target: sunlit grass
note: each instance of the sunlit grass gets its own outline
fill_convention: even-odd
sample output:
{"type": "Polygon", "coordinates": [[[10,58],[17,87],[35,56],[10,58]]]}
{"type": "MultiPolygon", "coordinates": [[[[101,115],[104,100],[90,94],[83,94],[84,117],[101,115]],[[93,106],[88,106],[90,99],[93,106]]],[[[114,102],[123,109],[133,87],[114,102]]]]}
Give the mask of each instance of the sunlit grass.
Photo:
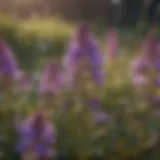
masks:
{"type": "Polygon", "coordinates": [[[67,36],[72,34],[73,30],[74,27],[70,24],[63,21],[55,18],[56,19],[40,20],[35,20],[25,21],[21,23],[21,25],[22,29],[23,29],[29,32],[32,32],[40,36],[45,37],[54,37],[52,38],[59,36],[67,36]]]}

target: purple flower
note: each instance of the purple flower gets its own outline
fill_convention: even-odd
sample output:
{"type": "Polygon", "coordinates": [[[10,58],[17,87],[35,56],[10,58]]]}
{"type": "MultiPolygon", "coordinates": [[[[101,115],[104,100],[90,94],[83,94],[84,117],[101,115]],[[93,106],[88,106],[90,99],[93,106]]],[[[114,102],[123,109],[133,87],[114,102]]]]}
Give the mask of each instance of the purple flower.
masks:
{"type": "Polygon", "coordinates": [[[132,66],[132,76],[133,84],[137,87],[144,87],[148,85],[149,85],[149,76],[148,78],[149,65],[148,61],[143,57],[139,57],[133,61],[132,66]]]}
{"type": "Polygon", "coordinates": [[[103,65],[102,56],[100,52],[97,44],[94,40],[93,38],[89,37],[88,41],[85,43],[81,43],[78,41],[73,41],[73,42],[70,46],[67,54],[65,55],[63,63],[65,71],[67,74],[69,73],[70,80],[69,81],[73,84],[74,74],[76,72],[77,64],[78,59],[83,56],[87,57],[88,60],[90,65],[88,66],[90,66],[89,70],[91,74],[93,79],[97,84],[101,86],[102,84],[103,79],[102,66],[103,65]]]}
{"type": "Polygon", "coordinates": [[[23,153],[27,151],[28,147],[25,142],[25,141],[22,140],[24,139],[20,140],[19,141],[16,145],[16,149],[18,152],[23,154],[23,153]]]}
{"type": "Polygon", "coordinates": [[[102,108],[100,100],[96,99],[92,99],[94,100],[90,100],[88,104],[90,108],[92,108],[94,110],[101,110],[102,109],[101,106],[102,108]]]}
{"type": "Polygon", "coordinates": [[[94,100],[91,100],[87,103],[92,110],[92,111],[95,115],[94,120],[95,118],[95,123],[98,124],[103,124],[107,122],[108,122],[108,118],[107,114],[103,111],[102,105],[100,100],[96,99],[92,99],[94,100]]]}
{"type": "Polygon", "coordinates": [[[147,60],[146,59],[142,57],[139,57],[133,61],[132,66],[132,71],[135,73],[139,72],[138,73],[140,72],[143,73],[141,72],[146,73],[147,72],[149,68],[149,64],[147,60]]]}
{"type": "Polygon", "coordinates": [[[0,72],[3,73],[10,75],[13,77],[17,76],[16,75],[17,69],[17,65],[15,57],[14,57],[12,52],[11,51],[4,42],[0,41],[0,72]]]}
{"type": "Polygon", "coordinates": [[[31,126],[32,122],[30,121],[26,121],[28,122],[24,122],[26,123],[22,125],[24,126],[18,127],[17,126],[17,131],[20,139],[19,140],[16,146],[17,151],[21,153],[23,153],[27,151],[30,147],[31,143],[31,140],[33,136],[32,135],[31,128],[32,124],[31,126]]]}
{"type": "Polygon", "coordinates": [[[28,151],[32,151],[33,152],[38,156],[48,156],[49,153],[50,155],[51,145],[54,144],[56,141],[56,136],[52,126],[49,122],[44,121],[42,116],[41,114],[37,114],[36,116],[31,119],[24,122],[22,127],[18,128],[19,137],[20,139],[16,147],[17,147],[18,152],[23,153],[28,151]]]}
{"type": "Polygon", "coordinates": [[[108,115],[106,113],[102,112],[97,112],[95,118],[95,119],[96,124],[106,124],[108,121],[108,115]]]}

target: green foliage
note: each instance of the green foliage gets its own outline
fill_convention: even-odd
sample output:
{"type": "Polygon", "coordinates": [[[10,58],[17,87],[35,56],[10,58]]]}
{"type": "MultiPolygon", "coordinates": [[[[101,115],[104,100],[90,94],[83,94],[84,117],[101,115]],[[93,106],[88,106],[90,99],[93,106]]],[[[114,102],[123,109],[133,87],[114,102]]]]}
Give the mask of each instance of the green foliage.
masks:
{"type": "Polygon", "coordinates": [[[10,18],[5,16],[1,16],[0,19],[0,31],[1,35],[7,42],[15,53],[19,61],[21,68],[28,70],[34,69],[36,63],[38,63],[40,58],[38,57],[45,57],[43,58],[50,56],[60,56],[64,52],[65,46],[69,36],[71,33],[71,26],[64,23],[55,19],[46,21],[34,21],[24,22],[10,18]]]}
{"type": "MultiPolygon", "coordinates": [[[[64,156],[67,159],[77,159],[81,160],[96,156],[103,156],[109,160],[120,159],[132,160],[147,158],[150,160],[155,159],[159,160],[159,147],[155,149],[149,155],[146,149],[150,148],[156,144],[157,140],[151,144],[150,141],[152,141],[159,132],[159,121],[151,114],[154,110],[153,106],[148,105],[140,95],[136,95],[136,90],[131,85],[128,73],[128,58],[123,58],[123,61],[117,61],[116,66],[113,65],[108,71],[108,75],[105,88],[101,92],[103,105],[104,109],[110,116],[109,124],[96,126],[93,122],[92,111],[82,106],[76,101],[74,106],[65,112],[63,106],[55,105],[51,108],[54,112],[52,115],[53,123],[56,128],[57,136],[57,140],[56,149],[60,152],[60,156],[64,156]]],[[[6,141],[0,143],[7,154],[5,154],[5,159],[12,160],[10,159],[18,160],[18,158],[14,151],[14,147],[17,139],[15,129],[13,123],[14,117],[17,115],[21,115],[25,118],[35,107],[36,96],[34,99],[31,92],[31,97],[20,104],[18,109],[17,106],[19,101],[21,101],[23,96],[26,97],[25,95],[20,95],[9,100],[9,96],[4,102],[0,111],[1,111],[0,118],[1,131],[0,135],[4,137],[6,141]],[[8,104],[10,106],[8,110],[4,110],[8,104]]],[[[66,103],[64,97],[69,97],[73,99],[74,92],[70,95],[62,95],[56,98],[61,105],[66,103]]]]}

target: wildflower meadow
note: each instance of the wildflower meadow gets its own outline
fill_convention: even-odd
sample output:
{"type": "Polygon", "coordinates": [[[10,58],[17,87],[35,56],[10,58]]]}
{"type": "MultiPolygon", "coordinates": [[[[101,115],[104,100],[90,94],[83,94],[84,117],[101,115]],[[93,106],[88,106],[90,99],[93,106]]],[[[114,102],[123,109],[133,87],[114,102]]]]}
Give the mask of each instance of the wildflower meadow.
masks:
{"type": "MultiPolygon", "coordinates": [[[[68,42],[73,35],[77,24],[71,24],[59,19],[53,19],[37,21],[22,21],[3,16],[0,20],[0,34],[13,51],[18,63],[19,72],[27,73],[25,79],[19,79],[13,85],[12,91],[8,90],[0,93],[0,156],[0,160],[18,160],[22,158],[17,150],[17,143],[20,139],[20,135],[17,129],[28,116],[32,115],[34,111],[42,106],[42,110],[46,115],[54,133],[50,140],[46,139],[47,143],[52,139],[54,143],[51,149],[56,156],[56,159],[71,160],[87,160],[91,159],[118,160],[134,160],[139,159],[158,160],[160,157],[160,140],[159,133],[160,129],[159,116],[159,109],[157,103],[152,103],[152,92],[149,90],[155,90],[154,86],[147,86],[140,90],[140,87],[136,87],[133,83],[132,68],[131,64],[137,53],[139,44],[144,40],[145,32],[141,27],[133,29],[123,28],[119,28],[119,47],[117,56],[112,59],[108,59],[107,46],[107,28],[93,24],[92,31],[100,47],[100,51],[103,57],[103,86],[99,87],[95,86],[88,89],[88,91],[82,93],[80,89],[85,87],[85,83],[82,79],[78,78],[71,90],[69,85],[65,86],[62,90],[52,97],[48,96],[44,98],[43,93],[39,92],[39,87],[44,68],[49,61],[54,60],[59,66],[67,49],[68,42]],[[97,111],[91,107],[98,103],[101,103],[101,109],[97,111]],[[92,103],[82,103],[88,101],[90,96],[98,98],[92,103]],[[97,118],[97,112],[99,113],[97,118]]],[[[71,75],[65,73],[64,79],[69,79],[71,75]]],[[[60,70],[64,69],[60,65],[60,70]]]]}

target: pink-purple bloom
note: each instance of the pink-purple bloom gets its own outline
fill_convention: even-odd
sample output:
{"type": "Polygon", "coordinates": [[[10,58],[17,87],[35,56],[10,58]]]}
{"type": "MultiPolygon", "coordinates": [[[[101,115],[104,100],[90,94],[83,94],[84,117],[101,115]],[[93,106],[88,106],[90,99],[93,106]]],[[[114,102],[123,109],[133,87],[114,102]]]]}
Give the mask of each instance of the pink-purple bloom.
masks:
{"type": "Polygon", "coordinates": [[[107,123],[109,119],[108,115],[104,112],[101,111],[96,113],[95,120],[96,124],[102,125],[100,124],[106,124],[107,123]]]}
{"type": "Polygon", "coordinates": [[[59,92],[61,88],[62,84],[62,81],[59,70],[59,66],[56,62],[52,62],[50,63],[49,63],[45,69],[43,74],[42,77],[40,85],[40,94],[43,93],[41,94],[46,93],[53,93],[55,94],[59,92]]]}
{"type": "Polygon", "coordinates": [[[141,57],[143,56],[139,57],[133,61],[132,66],[132,78],[133,82],[136,87],[140,87],[147,86],[149,83],[149,76],[148,78],[149,74],[148,76],[149,65],[148,61],[143,57],[141,57]]]}
{"type": "Polygon", "coordinates": [[[108,32],[107,38],[108,48],[108,55],[111,59],[117,57],[117,55],[119,51],[118,36],[117,30],[114,28],[110,28],[108,32]]]}
{"type": "Polygon", "coordinates": [[[149,64],[147,60],[143,57],[139,57],[133,61],[132,64],[132,68],[134,75],[145,74],[147,73],[149,68],[149,64]]]}
{"type": "Polygon", "coordinates": [[[87,102],[88,107],[92,109],[92,110],[95,114],[95,115],[94,119],[96,124],[103,124],[108,122],[108,116],[103,110],[101,102],[98,98],[95,98],[91,100],[88,100],[88,104],[87,102]]]}

